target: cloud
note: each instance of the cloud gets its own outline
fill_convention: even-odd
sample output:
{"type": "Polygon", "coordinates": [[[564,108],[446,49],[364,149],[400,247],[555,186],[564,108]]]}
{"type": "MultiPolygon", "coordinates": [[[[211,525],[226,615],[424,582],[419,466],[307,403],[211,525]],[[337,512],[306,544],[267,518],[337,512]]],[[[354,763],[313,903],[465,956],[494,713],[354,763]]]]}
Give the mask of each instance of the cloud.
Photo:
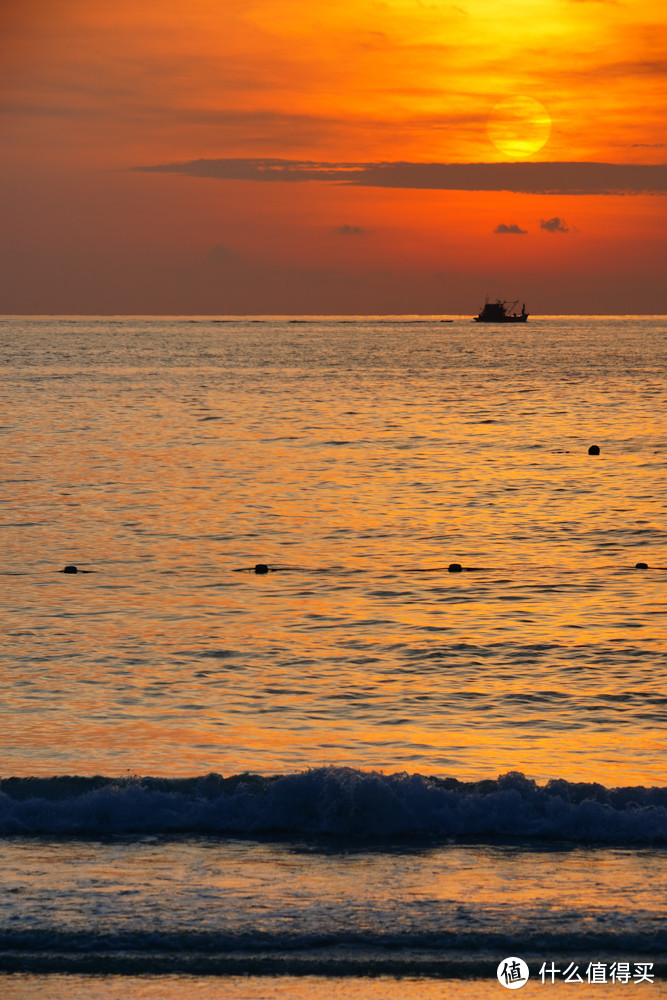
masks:
{"type": "Polygon", "coordinates": [[[207,252],[206,260],[217,265],[227,265],[240,263],[241,258],[239,254],[231,248],[221,245],[216,245],[207,252]]]}
{"type": "Polygon", "coordinates": [[[522,229],[516,224],[512,224],[508,225],[503,223],[499,223],[492,232],[499,234],[526,234],[527,230],[522,229]]]}
{"type": "Polygon", "coordinates": [[[540,221],[540,227],[549,232],[559,232],[566,233],[570,231],[564,219],[557,216],[550,219],[540,221]]]}
{"type": "Polygon", "coordinates": [[[343,224],[335,229],[334,231],[339,234],[357,236],[365,234],[367,230],[357,226],[347,224],[343,224]]]}
{"type": "Polygon", "coordinates": [[[299,183],[317,181],[360,187],[485,191],[506,191],[536,194],[601,195],[667,194],[667,164],[619,164],[587,162],[436,163],[387,162],[373,163],[310,161],[269,158],[206,159],[135,167],[130,169],[140,172],[169,173],[226,180],[299,183]]]}

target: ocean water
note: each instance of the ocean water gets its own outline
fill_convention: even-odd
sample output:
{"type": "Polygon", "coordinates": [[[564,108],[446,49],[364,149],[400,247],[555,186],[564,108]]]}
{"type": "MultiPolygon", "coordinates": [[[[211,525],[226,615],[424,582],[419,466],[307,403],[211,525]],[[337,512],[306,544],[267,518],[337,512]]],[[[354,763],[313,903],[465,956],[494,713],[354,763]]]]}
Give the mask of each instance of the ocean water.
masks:
{"type": "Polygon", "coordinates": [[[0,672],[0,996],[10,998],[328,998],[425,1000],[456,995],[471,1000],[503,992],[495,971],[506,957],[523,957],[531,973],[522,995],[561,996],[579,984],[600,996],[666,996],[667,784],[665,780],[667,536],[666,317],[531,317],[526,326],[486,327],[456,318],[56,318],[0,318],[2,666],[0,672]]]}

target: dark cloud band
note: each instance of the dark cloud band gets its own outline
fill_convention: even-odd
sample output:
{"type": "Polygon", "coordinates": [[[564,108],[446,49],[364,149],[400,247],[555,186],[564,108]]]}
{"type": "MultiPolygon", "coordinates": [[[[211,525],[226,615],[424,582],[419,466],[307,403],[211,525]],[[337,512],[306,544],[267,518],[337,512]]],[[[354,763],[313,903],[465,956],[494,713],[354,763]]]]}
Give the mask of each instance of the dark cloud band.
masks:
{"type": "Polygon", "coordinates": [[[658,195],[667,193],[667,164],[618,164],[587,162],[473,163],[464,164],[392,162],[370,163],[340,163],[275,159],[237,159],[201,159],[185,162],[133,167],[134,171],[178,174],[224,180],[247,180],[267,182],[299,182],[316,181],[357,186],[441,190],[502,191],[522,193],[584,195],[647,194],[658,195]]]}

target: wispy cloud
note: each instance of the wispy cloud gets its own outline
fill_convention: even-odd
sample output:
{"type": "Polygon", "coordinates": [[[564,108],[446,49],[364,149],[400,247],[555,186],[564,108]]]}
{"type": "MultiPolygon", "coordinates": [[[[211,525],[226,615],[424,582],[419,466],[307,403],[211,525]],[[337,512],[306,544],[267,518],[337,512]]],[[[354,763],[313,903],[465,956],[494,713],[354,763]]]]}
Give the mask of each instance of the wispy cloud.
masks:
{"type": "Polygon", "coordinates": [[[445,190],[504,191],[539,194],[598,195],[629,194],[667,194],[667,164],[621,164],[586,162],[444,163],[386,162],[374,163],[310,161],[269,158],[231,158],[227,159],[206,159],[132,167],[133,171],[182,174],[191,177],[295,183],[316,181],[368,187],[445,190]]]}
{"type": "Polygon", "coordinates": [[[355,225],[343,224],[334,230],[336,233],[347,236],[359,236],[364,234],[368,231],[363,228],[355,225]]]}
{"type": "Polygon", "coordinates": [[[216,245],[207,252],[206,259],[213,264],[226,266],[231,265],[235,265],[239,263],[241,259],[239,254],[230,247],[222,245],[216,245]]]}

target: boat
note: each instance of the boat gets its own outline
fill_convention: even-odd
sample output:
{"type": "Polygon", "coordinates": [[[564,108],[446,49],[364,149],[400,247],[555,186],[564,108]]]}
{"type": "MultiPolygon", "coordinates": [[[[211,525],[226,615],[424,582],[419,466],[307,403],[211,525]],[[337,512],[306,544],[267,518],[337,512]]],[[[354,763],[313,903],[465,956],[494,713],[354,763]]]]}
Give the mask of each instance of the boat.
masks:
{"type": "Polygon", "coordinates": [[[516,312],[518,300],[511,303],[500,300],[493,302],[489,302],[487,298],[483,309],[473,320],[477,322],[496,323],[501,323],[510,322],[514,323],[521,322],[526,322],[529,314],[525,310],[525,304],[522,305],[521,313],[516,312]]]}

